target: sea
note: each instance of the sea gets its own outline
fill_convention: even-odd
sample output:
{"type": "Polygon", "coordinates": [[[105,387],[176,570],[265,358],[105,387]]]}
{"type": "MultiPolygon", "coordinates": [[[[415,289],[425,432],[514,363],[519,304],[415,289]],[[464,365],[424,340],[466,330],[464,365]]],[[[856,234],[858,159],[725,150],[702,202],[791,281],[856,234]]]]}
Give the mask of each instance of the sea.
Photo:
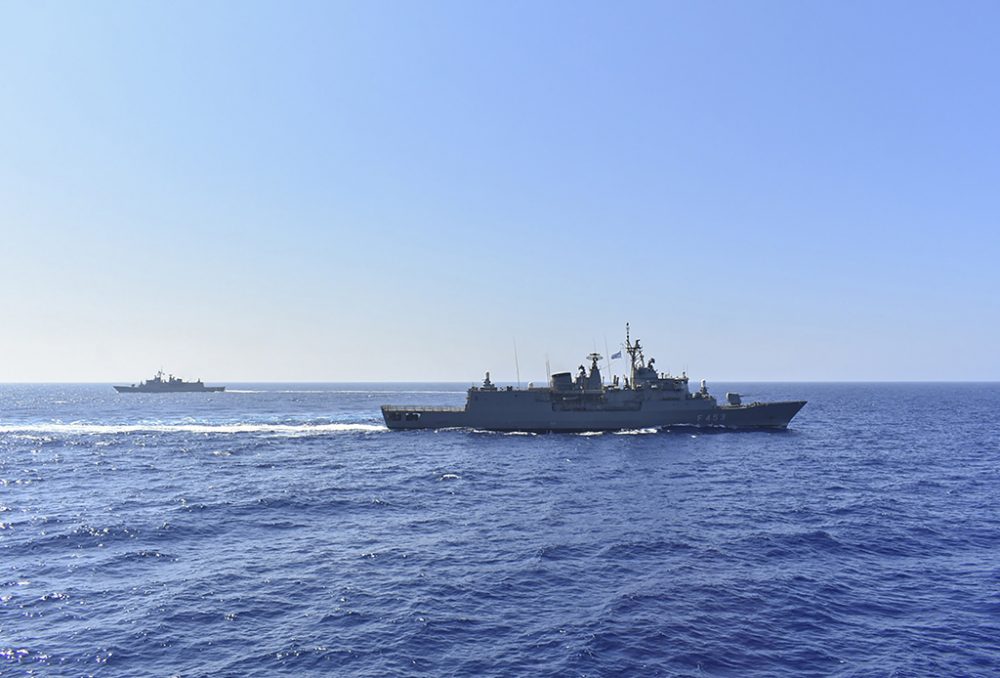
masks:
{"type": "Polygon", "coordinates": [[[382,425],[379,404],[463,404],[468,384],[267,384],[237,384],[218,394],[118,394],[108,385],[0,385],[0,676],[1000,676],[1000,385],[980,383],[750,383],[713,385],[713,394],[739,390],[747,400],[805,399],[809,403],[783,432],[730,432],[675,428],[584,434],[501,434],[471,430],[390,432],[382,425]]]}

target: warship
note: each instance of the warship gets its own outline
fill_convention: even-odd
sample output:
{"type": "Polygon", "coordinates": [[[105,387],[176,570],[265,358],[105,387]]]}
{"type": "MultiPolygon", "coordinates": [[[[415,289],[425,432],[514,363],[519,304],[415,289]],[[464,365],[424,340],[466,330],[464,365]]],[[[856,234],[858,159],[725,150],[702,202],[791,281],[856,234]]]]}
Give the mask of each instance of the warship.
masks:
{"type": "Polygon", "coordinates": [[[554,432],[579,432],[663,428],[678,426],[735,429],[784,429],[807,401],[757,402],[743,403],[740,393],[728,393],[722,405],[710,394],[703,379],[697,392],[691,393],[686,372],[678,376],[657,372],[654,358],[646,360],[639,339],[632,342],[627,324],[624,349],[630,361],[630,375],[621,381],[615,376],[609,385],[603,382],[598,363],[603,357],[595,352],[587,356],[591,362],[589,373],[582,364],[575,378],[570,372],[552,374],[547,387],[499,387],[490,380],[488,371],[482,385],[470,387],[464,407],[382,405],[381,410],[388,429],[428,429],[461,428],[497,431],[554,432]]]}
{"type": "Polygon", "coordinates": [[[157,372],[152,379],[143,382],[138,385],[134,384],[130,386],[113,386],[118,393],[165,393],[188,392],[221,392],[225,390],[225,386],[217,386],[209,387],[204,385],[200,379],[194,382],[186,382],[169,374],[165,380],[162,370],[157,372]]]}

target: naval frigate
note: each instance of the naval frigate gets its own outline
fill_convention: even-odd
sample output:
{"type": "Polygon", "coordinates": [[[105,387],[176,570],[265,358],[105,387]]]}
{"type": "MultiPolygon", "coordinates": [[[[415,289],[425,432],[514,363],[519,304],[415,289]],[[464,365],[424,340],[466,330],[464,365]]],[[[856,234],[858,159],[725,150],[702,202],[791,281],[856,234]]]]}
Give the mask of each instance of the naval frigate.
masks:
{"type": "Polygon", "coordinates": [[[164,378],[164,374],[161,369],[152,379],[144,381],[138,385],[124,386],[113,386],[118,393],[165,393],[188,392],[221,392],[225,390],[225,386],[205,386],[200,379],[194,382],[187,382],[175,377],[171,374],[164,378]]]}
{"type": "Polygon", "coordinates": [[[735,429],[784,429],[807,401],[757,402],[743,403],[739,393],[727,393],[725,403],[719,404],[702,379],[699,391],[691,393],[687,373],[678,376],[657,372],[654,358],[646,360],[639,338],[632,342],[627,324],[625,348],[630,361],[630,374],[621,384],[616,376],[609,385],[603,382],[598,363],[603,357],[595,352],[587,356],[591,362],[589,373],[582,364],[575,378],[570,372],[553,373],[547,387],[499,387],[490,380],[488,371],[482,385],[470,387],[464,407],[382,405],[381,410],[388,429],[425,429],[464,428],[497,431],[574,432],[658,428],[677,426],[735,429]]]}

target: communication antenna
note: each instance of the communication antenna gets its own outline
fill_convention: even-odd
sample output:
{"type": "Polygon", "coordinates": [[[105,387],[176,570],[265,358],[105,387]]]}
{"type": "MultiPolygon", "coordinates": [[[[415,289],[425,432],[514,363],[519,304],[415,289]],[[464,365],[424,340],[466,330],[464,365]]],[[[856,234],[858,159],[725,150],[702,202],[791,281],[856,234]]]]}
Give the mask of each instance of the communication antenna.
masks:
{"type": "Polygon", "coordinates": [[[516,371],[517,383],[518,388],[520,389],[521,383],[519,372],[518,356],[517,353],[516,339],[513,340],[514,351],[515,367],[516,371]]]}
{"type": "Polygon", "coordinates": [[[634,389],[637,361],[640,367],[645,367],[644,359],[641,348],[639,338],[633,344],[630,339],[630,328],[629,323],[626,323],[626,340],[625,347],[630,359],[630,373],[632,386],[634,389]]]}
{"type": "Polygon", "coordinates": [[[606,364],[608,379],[611,380],[612,375],[610,361],[610,354],[608,348],[607,338],[606,335],[604,336],[606,364]]]}

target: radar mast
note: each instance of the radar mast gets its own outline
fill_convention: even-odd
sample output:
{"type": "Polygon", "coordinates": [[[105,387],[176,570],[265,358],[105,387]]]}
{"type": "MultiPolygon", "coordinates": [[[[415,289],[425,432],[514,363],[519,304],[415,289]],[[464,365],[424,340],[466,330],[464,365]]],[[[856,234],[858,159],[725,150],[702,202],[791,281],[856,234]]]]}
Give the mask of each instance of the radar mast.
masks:
{"type": "Polygon", "coordinates": [[[631,374],[630,379],[631,387],[635,387],[636,369],[645,367],[645,362],[639,338],[633,344],[630,339],[630,330],[629,323],[626,323],[626,341],[625,348],[630,357],[631,374]]]}
{"type": "Polygon", "coordinates": [[[597,365],[598,361],[604,357],[599,354],[594,352],[587,356],[587,359],[592,361],[592,370],[597,369],[597,365]]]}

